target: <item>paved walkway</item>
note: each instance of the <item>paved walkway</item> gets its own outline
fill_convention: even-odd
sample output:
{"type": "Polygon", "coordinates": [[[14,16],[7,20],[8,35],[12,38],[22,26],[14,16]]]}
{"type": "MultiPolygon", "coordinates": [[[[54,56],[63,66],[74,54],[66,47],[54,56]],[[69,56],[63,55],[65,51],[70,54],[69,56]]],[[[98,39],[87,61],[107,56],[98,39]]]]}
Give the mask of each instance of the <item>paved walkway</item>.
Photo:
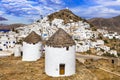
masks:
{"type": "Polygon", "coordinates": [[[76,59],[81,62],[84,63],[86,59],[90,59],[97,60],[102,58],[106,59],[108,59],[100,56],[92,55],[85,55],[77,53],[76,55],[76,59]]]}
{"type": "Polygon", "coordinates": [[[84,55],[77,53],[76,56],[78,58],[91,59],[99,59],[104,57],[92,55],[84,55]]]}

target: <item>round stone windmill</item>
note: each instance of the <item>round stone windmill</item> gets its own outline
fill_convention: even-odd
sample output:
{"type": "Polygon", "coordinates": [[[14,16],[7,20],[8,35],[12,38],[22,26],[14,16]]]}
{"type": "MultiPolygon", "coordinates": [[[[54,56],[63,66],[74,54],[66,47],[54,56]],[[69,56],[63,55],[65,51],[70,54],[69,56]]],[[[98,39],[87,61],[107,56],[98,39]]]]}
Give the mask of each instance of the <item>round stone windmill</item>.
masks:
{"type": "Polygon", "coordinates": [[[36,33],[33,31],[24,39],[23,44],[23,52],[22,61],[34,61],[38,60],[41,56],[41,52],[42,40],[40,36],[36,33]]]}
{"type": "Polygon", "coordinates": [[[62,29],[60,27],[59,30],[54,34],[46,41],[45,52],[45,71],[47,75],[55,77],[64,76],[69,76],[75,74],[75,68],[76,70],[75,65],[75,43],[71,36],[62,29]]]}

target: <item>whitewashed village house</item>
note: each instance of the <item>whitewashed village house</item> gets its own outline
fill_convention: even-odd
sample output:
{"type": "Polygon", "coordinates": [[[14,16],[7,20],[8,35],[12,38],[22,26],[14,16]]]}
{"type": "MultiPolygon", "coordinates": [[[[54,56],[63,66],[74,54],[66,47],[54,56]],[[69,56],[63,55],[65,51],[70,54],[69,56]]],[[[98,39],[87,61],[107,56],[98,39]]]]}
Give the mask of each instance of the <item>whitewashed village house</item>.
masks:
{"type": "Polygon", "coordinates": [[[42,40],[40,36],[36,33],[33,31],[24,39],[23,45],[23,49],[22,47],[23,52],[22,61],[34,61],[38,60],[41,56],[41,51],[42,41],[41,43],[42,40]]]}
{"type": "Polygon", "coordinates": [[[12,37],[8,35],[2,35],[0,38],[0,50],[8,50],[14,48],[16,42],[16,38],[14,36],[12,37]]]}
{"type": "Polygon", "coordinates": [[[76,52],[84,52],[90,49],[90,41],[88,40],[83,40],[85,41],[80,41],[76,42],[76,52]]]}
{"type": "Polygon", "coordinates": [[[110,50],[108,53],[112,54],[117,57],[118,57],[117,52],[116,50],[110,50]]]}
{"type": "Polygon", "coordinates": [[[64,31],[63,29],[59,28],[59,30],[54,34],[46,41],[45,50],[45,71],[47,75],[55,77],[64,76],[69,76],[75,74],[75,43],[71,36],[64,31]]]}

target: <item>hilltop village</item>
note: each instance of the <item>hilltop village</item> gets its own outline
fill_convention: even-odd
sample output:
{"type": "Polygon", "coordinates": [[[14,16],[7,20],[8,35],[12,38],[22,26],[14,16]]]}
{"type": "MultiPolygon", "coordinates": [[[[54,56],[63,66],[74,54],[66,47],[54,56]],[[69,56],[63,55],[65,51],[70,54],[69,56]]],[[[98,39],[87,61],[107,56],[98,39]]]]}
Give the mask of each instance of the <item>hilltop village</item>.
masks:
{"type": "Polygon", "coordinates": [[[22,49],[22,44],[21,44],[23,39],[33,31],[34,31],[39,35],[41,36],[43,40],[47,40],[50,37],[60,28],[61,28],[66,31],[69,35],[71,35],[74,40],[75,40],[76,44],[76,52],[85,52],[91,49],[92,48],[96,48],[97,51],[96,55],[101,55],[107,53],[105,52],[115,55],[117,58],[118,54],[117,56],[118,51],[113,49],[112,50],[110,46],[105,45],[105,41],[103,39],[99,39],[102,37],[110,39],[119,39],[120,41],[120,35],[115,32],[110,32],[106,30],[102,29],[95,29],[86,21],[73,14],[72,12],[66,9],[67,10],[62,10],[58,12],[52,14],[47,17],[44,17],[44,18],[37,21],[32,24],[22,27],[16,28],[16,30],[7,32],[5,33],[1,32],[0,35],[1,35],[0,40],[0,50],[3,51],[11,51],[12,54],[15,50],[19,48],[15,48],[19,46],[20,50],[21,53],[22,49]],[[101,52],[101,49],[105,51],[103,52],[101,52]],[[99,54],[100,53],[102,54],[99,54]]]}
{"type": "MultiPolygon", "coordinates": [[[[4,32],[0,32],[0,56],[3,57],[7,56],[22,57],[21,61],[36,61],[41,59],[41,57],[45,57],[45,73],[48,75],[53,77],[68,76],[74,75],[76,73],[75,69],[76,60],[81,63],[87,65],[88,68],[91,64],[97,64],[95,63],[99,61],[97,60],[107,60],[114,64],[118,67],[119,65],[120,67],[120,59],[119,61],[120,55],[120,35],[116,32],[112,32],[105,29],[97,29],[92,25],[84,19],[81,18],[72,13],[69,9],[64,9],[57,12],[51,14],[38,20],[31,24],[20,27],[5,33],[4,32]],[[116,44],[112,42],[116,42],[118,44],[116,44]],[[59,68],[57,68],[57,67],[59,63],[59,68]],[[85,62],[88,61],[87,63],[85,62]],[[90,65],[87,64],[89,63],[90,65]]],[[[89,79],[92,80],[97,80],[96,78],[94,79],[89,79]]],[[[104,66],[99,66],[102,67],[104,66]]],[[[106,66],[105,69],[107,68],[106,66]]],[[[85,79],[80,79],[83,80],[85,79]]]]}

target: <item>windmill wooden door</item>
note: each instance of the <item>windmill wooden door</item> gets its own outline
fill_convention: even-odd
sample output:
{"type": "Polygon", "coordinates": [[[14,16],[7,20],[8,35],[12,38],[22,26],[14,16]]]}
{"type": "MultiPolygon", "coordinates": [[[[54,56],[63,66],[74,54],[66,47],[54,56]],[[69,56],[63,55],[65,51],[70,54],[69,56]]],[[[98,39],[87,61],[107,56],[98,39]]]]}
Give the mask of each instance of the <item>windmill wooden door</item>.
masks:
{"type": "Polygon", "coordinates": [[[65,73],[65,64],[60,64],[59,66],[60,70],[59,68],[59,73],[60,75],[64,75],[65,73]]]}

